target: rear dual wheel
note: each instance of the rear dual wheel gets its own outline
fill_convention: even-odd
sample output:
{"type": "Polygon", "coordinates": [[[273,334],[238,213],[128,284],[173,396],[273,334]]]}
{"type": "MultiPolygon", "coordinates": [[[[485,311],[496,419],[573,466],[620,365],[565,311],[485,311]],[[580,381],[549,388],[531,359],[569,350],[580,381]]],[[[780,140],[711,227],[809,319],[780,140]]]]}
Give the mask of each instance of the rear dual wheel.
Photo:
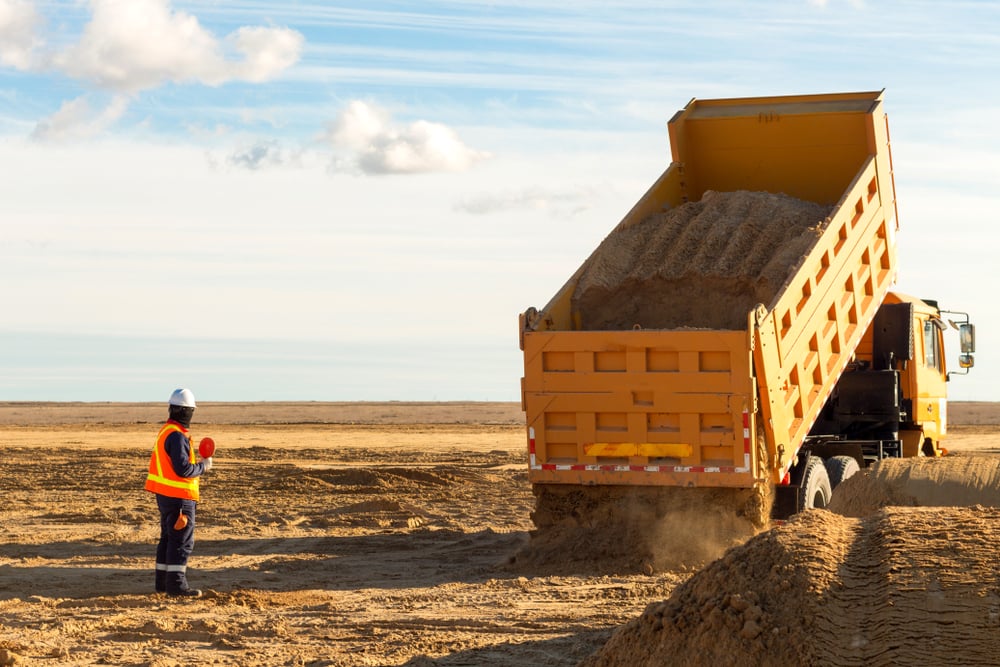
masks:
{"type": "Polygon", "coordinates": [[[825,460],[824,464],[830,481],[831,489],[835,490],[841,482],[849,478],[860,471],[860,467],[857,460],[853,456],[838,455],[825,460]]]}
{"type": "Polygon", "coordinates": [[[799,485],[798,504],[800,511],[811,509],[821,509],[827,507],[832,496],[831,481],[823,460],[815,456],[810,456],[805,463],[799,485]]]}

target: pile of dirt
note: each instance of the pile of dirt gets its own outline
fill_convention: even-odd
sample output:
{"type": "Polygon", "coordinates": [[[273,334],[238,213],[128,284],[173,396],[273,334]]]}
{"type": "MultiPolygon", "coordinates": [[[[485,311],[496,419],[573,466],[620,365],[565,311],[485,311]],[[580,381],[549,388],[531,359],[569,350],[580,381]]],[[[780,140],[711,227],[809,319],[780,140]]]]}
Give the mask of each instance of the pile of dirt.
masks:
{"type": "Polygon", "coordinates": [[[864,519],[848,518],[823,510],[810,511],[731,550],[683,584],[667,601],[652,603],[639,618],[619,628],[603,648],[581,663],[581,667],[628,667],[669,664],[784,665],[994,664],[1000,649],[1000,587],[997,576],[1000,560],[995,547],[1000,536],[1000,510],[993,508],[938,508],[886,507],[864,519]]]}
{"type": "Polygon", "coordinates": [[[887,506],[917,506],[928,507],[951,506],[983,506],[1000,507],[1000,459],[993,457],[948,456],[940,458],[885,459],[874,464],[862,474],[855,475],[839,485],[832,498],[829,509],[845,516],[865,517],[887,506]]]}
{"type": "Polygon", "coordinates": [[[747,313],[759,304],[769,305],[805,253],[814,245],[831,208],[780,194],[744,191],[726,192],[707,191],[701,199],[652,216],[632,226],[616,229],[606,238],[584,265],[571,301],[584,330],[623,330],[635,327],[662,329],[687,327],[719,329],[745,329],[747,313]]]}
{"type": "Polygon", "coordinates": [[[534,485],[536,504],[531,516],[536,527],[528,542],[512,561],[514,568],[532,572],[607,574],[651,573],[675,569],[696,569],[721,556],[728,548],[743,543],[758,532],[767,522],[770,505],[769,498],[752,489],[551,485],[534,485]]]}

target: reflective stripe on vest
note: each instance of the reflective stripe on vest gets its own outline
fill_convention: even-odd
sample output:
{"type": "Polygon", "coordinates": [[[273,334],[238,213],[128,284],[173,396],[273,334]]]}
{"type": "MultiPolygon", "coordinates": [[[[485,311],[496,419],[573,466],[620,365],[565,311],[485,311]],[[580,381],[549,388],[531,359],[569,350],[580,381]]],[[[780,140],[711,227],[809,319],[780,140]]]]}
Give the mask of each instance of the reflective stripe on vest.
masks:
{"type": "MultiPolygon", "coordinates": [[[[199,500],[199,477],[187,478],[177,476],[165,447],[166,440],[171,433],[176,431],[186,436],[188,431],[174,422],[167,422],[160,430],[150,460],[149,469],[145,485],[146,490],[170,497],[194,500],[199,500]]],[[[195,457],[193,449],[189,449],[190,463],[195,464],[195,457]]]]}

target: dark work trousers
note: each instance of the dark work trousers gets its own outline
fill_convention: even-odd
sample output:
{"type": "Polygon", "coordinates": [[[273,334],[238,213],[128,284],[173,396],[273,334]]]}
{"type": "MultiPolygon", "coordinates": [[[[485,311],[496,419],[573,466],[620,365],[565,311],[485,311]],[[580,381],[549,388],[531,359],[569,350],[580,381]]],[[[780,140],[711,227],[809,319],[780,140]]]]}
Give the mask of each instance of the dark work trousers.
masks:
{"type": "Polygon", "coordinates": [[[156,494],[160,517],[161,535],[156,551],[156,591],[161,592],[175,593],[188,588],[186,573],[188,559],[193,551],[195,523],[196,502],[188,499],[180,499],[156,494]],[[181,511],[187,516],[188,522],[184,528],[177,530],[174,526],[181,511]]]}

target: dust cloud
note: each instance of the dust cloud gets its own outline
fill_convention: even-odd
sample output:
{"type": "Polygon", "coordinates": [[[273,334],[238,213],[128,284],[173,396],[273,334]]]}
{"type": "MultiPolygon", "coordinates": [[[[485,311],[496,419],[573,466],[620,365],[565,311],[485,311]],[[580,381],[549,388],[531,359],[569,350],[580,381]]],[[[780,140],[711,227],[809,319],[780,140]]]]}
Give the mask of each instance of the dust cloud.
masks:
{"type": "Polygon", "coordinates": [[[766,524],[766,500],[759,490],[749,489],[551,485],[535,485],[536,505],[531,517],[536,527],[529,541],[513,560],[514,565],[524,570],[599,574],[644,572],[648,574],[664,570],[696,568],[721,555],[726,549],[743,542],[758,532],[766,524]]]}

